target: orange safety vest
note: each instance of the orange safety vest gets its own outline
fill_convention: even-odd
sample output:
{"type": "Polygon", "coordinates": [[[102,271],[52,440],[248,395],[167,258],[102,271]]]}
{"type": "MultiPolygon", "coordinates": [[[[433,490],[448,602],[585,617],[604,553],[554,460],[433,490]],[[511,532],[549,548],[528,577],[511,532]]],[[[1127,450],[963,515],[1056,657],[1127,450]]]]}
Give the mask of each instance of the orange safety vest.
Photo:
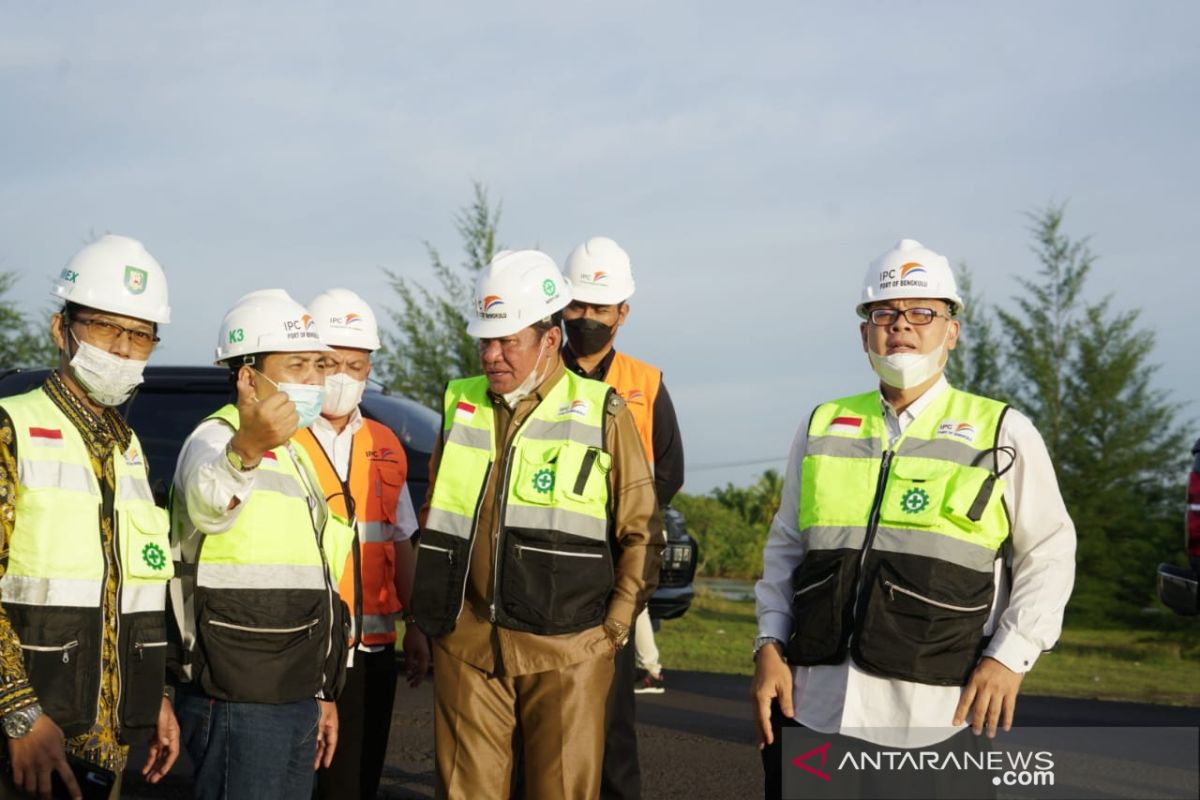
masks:
{"type": "Polygon", "coordinates": [[[355,614],[350,644],[385,645],[396,641],[395,616],[402,608],[395,586],[396,565],[394,544],[388,526],[396,523],[396,509],[407,474],[407,462],[404,450],[393,432],[380,423],[364,418],[361,428],[353,435],[347,482],[343,484],[329,456],[309,429],[302,429],[295,437],[309,453],[331,510],[352,522],[357,534],[339,585],[339,594],[355,614]],[[347,490],[352,500],[346,503],[347,490]]]}
{"type": "Polygon", "coordinates": [[[624,400],[633,416],[640,435],[647,460],[653,467],[654,461],[653,434],[653,408],[661,384],[662,376],[661,371],[651,365],[618,351],[613,358],[604,381],[614,387],[624,400]]]}

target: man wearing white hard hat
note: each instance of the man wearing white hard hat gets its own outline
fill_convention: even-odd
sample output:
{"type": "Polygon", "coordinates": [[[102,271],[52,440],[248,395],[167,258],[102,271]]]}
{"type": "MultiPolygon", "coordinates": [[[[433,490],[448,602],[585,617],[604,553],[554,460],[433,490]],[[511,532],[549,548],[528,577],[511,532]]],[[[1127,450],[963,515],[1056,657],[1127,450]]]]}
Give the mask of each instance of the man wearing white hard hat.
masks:
{"type": "MultiPolygon", "coordinates": [[[[334,800],[375,798],[387,749],[397,678],[395,652],[397,616],[410,605],[415,556],[410,538],[418,526],[406,482],[407,468],[406,454],[395,434],[381,423],[364,418],[359,407],[371,369],[371,355],[380,345],[375,315],[366,301],[350,290],[337,288],[325,291],[308,304],[322,341],[332,349],[326,356],[326,390],[321,415],[296,437],[311,458],[331,509],[354,524],[358,538],[343,571],[339,592],[352,613],[351,660],[343,690],[338,699],[338,746],[331,765],[317,772],[317,796],[334,800]]],[[[430,665],[427,639],[414,624],[408,624],[403,642],[409,686],[418,686],[430,665]]]]}
{"type": "Polygon", "coordinates": [[[570,301],[570,290],[550,256],[528,250],[499,253],[479,275],[467,331],[478,340],[483,376],[451,381],[446,390],[442,434],[430,462],[431,485],[423,519],[413,605],[416,622],[435,640],[434,665],[437,796],[506,799],[512,789],[515,741],[522,749],[526,797],[591,799],[599,795],[606,701],[616,653],[628,640],[631,625],[656,585],[663,540],[653,481],[632,415],[612,388],[563,369],[561,313],[570,301]]]}
{"type": "MultiPolygon", "coordinates": [[[[564,274],[571,285],[572,301],[563,312],[566,336],[563,358],[568,369],[582,376],[606,382],[614,387],[634,416],[645,453],[653,469],[659,506],[666,508],[684,483],[684,456],[681,437],[673,404],[659,369],[614,348],[616,334],[627,320],[635,288],[630,257],[618,243],[607,237],[594,237],[574,248],[564,264],[564,274]]],[[[636,621],[632,647],[619,654],[610,705],[602,790],[603,797],[634,798],[640,797],[640,771],[638,763],[634,693],[662,693],[665,685],[649,612],[643,608],[636,621]]]]}
{"type": "Polygon", "coordinates": [[[117,408],[135,392],[158,338],[158,326],[170,321],[167,286],[161,266],[138,240],[108,234],[79,251],[59,274],[51,294],[64,305],[52,318],[50,335],[60,354],[57,369],[38,390],[0,400],[0,672],[0,710],[5,738],[0,796],[49,795],[53,780],[63,783],[73,798],[81,792],[67,758],[90,765],[113,799],[119,795],[120,779],[133,737],[150,731],[150,755],[141,772],[155,783],[171,768],[179,750],[179,729],[164,690],[167,582],[172,573],[167,513],[154,505],[144,451],[117,408]]]}
{"type": "Polygon", "coordinates": [[[344,679],[350,621],[337,589],[355,531],[331,512],[311,461],[292,437],[319,417],[325,393],[325,359],[331,349],[322,343],[314,317],[282,289],[247,293],[225,316],[218,333],[215,363],[229,367],[236,398],[201,422],[183,445],[173,483],[173,535],[181,562],[180,577],[172,586],[172,606],[186,656],[180,666],[177,705],[184,742],[194,766],[194,795],[199,798],[301,798],[311,794],[315,768],[329,765],[337,744],[336,697],[344,679]]]}
{"type": "MultiPolygon", "coordinates": [[[[844,735],[850,744],[963,752],[987,747],[979,733],[1010,729],[1022,677],[1057,639],[1074,577],[1075,531],[1062,500],[1044,441],[1027,417],[1004,403],[956,390],[942,376],[947,357],[958,341],[962,303],[947,259],[913,240],[903,240],[868,267],[858,308],[862,346],[879,380],[879,390],[820,404],[793,441],[780,507],[765,546],[763,576],[756,586],[759,636],[755,643],[754,707],[770,796],[779,796],[781,761],[805,754],[781,750],[781,724],[818,731],[826,743],[844,735]]],[[[950,785],[956,774],[968,780],[982,774],[923,772],[925,797],[993,792],[989,775],[983,784],[950,785]]],[[[886,773],[861,775],[863,796],[875,796],[895,778],[886,773]]]]}

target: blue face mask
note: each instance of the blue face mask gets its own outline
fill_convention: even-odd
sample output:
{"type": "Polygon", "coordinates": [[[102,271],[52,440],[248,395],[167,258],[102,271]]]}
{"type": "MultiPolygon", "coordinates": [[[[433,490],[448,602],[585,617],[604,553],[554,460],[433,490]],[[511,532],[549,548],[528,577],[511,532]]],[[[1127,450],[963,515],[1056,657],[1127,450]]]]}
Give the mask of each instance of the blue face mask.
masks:
{"type": "Polygon", "coordinates": [[[275,386],[279,391],[284,392],[295,406],[299,417],[298,428],[303,429],[309,427],[320,414],[324,403],[325,389],[324,384],[315,385],[309,384],[285,383],[277,383],[260,371],[260,375],[275,386]]]}

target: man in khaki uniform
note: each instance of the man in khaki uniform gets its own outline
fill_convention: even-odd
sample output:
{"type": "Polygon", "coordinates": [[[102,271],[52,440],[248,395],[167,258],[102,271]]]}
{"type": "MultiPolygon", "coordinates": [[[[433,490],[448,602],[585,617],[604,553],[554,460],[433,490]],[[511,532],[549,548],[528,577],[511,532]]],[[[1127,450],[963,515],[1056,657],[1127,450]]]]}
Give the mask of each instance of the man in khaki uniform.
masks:
{"type": "Polygon", "coordinates": [[[607,696],[616,652],[628,639],[630,626],[656,585],[664,537],[653,482],[631,414],[608,385],[566,372],[561,360],[561,311],[570,301],[569,289],[551,258],[535,250],[499,253],[479,277],[469,333],[478,338],[484,376],[451,382],[447,388],[443,434],[430,462],[431,486],[422,521],[413,609],[416,621],[434,640],[435,727],[438,797],[506,798],[512,785],[515,741],[521,741],[527,797],[594,798],[599,792],[607,696]]]}

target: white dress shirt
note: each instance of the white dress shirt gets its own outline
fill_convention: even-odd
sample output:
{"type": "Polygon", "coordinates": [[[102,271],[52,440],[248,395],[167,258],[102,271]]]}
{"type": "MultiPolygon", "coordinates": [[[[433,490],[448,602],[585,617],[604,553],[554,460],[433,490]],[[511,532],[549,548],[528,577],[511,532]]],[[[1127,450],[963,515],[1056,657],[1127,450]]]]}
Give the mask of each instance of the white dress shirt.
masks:
{"type": "MultiPolygon", "coordinates": [[[[984,653],[1016,672],[1029,672],[1040,653],[1054,645],[1061,631],[1063,612],[1074,582],[1076,533],[1059,491],[1054,469],[1041,436],[1028,418],[1010,407],[1000,426],[998,446],[1013,448],[1017,456],[1005,476],[1004,498],[1011,513],[1012,577],[1011,593],[998,562],[995,600],[983,633],[993,635],[984,653]]],[[[795,668],[794,677],[795,719],[807,727],[825,733],[842,733],[888,747],[924,747],[947,739],[960,729],[950,725],[962,689],[876,676],[860,670],[849,655],[842,664],[795,668]]],[[[807,449],[807,422],[799,428],[792,445],[779,510],[771,526],[764,551],[763,577],[755,586],[759,634],[787,642],[791,632],[791,575],[805,557],[806,544],[797,526],[802,463],[807,449]]],[[[950,386],[944,378],[899,414],[880,396],[890,441],[897,438],[950,386]]]]}

